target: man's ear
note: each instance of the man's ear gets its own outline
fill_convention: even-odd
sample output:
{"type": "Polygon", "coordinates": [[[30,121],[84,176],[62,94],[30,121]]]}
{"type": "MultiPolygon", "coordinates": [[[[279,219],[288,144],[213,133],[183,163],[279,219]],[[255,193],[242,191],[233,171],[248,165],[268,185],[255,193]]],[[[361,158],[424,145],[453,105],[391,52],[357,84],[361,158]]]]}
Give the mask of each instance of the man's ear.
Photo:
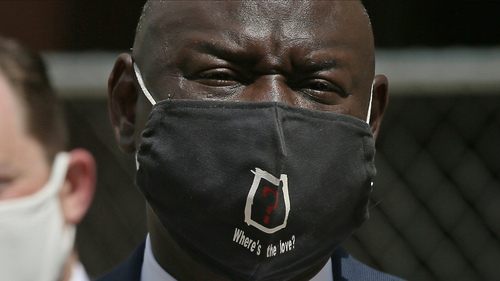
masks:
{"type": "Polygon", "coordinates": [[[86,213],[92,201],[95,189],[96,176],[95,163],[93,156],[87,151],[83,149],[76,149],[70,152],[70,161],[63,188],[60,194],[62,209],[66,224],[78,224],[82,219],[86,213]]]}
{"type": "Polygon", "coordinates": [[[386,76],[382,75],[378,75],[374,77],[373,86],[373,97],[371,111],[370,124],[375,140],[378,134],[383,115],[387,106],[388,102],[388,80],[386,76]]]}
{"type": "Polygon", "coordinates": [[[135,128],[136,108],[138,96],[138,92],[134,82],[133,62],[132,57],[128,54],[121,54],[117,59],[108,81],[108,103],[110,118],[118,144],[122,151],[127,153],[131,153],[135,151],[135,139],[134,141],[135,128]]]}

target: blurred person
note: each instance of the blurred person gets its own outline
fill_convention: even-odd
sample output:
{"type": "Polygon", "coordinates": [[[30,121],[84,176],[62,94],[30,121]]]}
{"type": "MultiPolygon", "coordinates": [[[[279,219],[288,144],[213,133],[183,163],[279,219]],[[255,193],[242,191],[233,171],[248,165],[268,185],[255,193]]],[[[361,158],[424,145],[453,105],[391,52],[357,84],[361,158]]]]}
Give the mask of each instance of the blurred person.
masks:
{"type": "Polygon", "coordinates": [[[95,186],[95,162],[90,153],[82,149],[77,149],[67,152],[68,136],[62,108],[48,80],[44,63],[40,55],[30,50],[13,40],[0,38],[0,281],[86,281],[88,277],[74,249],[75,225],[81,221],[90,205],[93,197],[95,186]]]}
{"type": "Polygon", "coordinates": [[[388,81],[384,75],[375,75],[374,41],[370,21],[360,1],[147,1],[139,23],[132,54],[120,54],[110,76],[108,89],[110,114],[118,144],[124,152],[136,153],[137,165],[136,183],[146,199],[149,235],[128,260],[99,280],[142,281],[171,280],[308,280],[320,281],[343,280],[400,280],[361,264],[339,247],[368,217],[368,205],[374,173],[374,143],[388,99],[388,81]]]}

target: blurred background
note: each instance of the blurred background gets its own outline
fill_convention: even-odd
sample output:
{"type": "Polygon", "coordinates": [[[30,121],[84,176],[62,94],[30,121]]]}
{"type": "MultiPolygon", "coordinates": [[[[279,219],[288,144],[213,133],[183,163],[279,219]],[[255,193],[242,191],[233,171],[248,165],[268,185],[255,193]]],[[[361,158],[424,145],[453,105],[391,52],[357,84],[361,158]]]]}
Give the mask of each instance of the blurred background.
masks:
{"type": "MultiPolygon", "coordinates": [[[[371,0],[364,3],[372,19],[377,48],[377,73],[387,74],[390,82],[390,101],[377,142],[377,177],[375,181],[370,220],[343,245],[350,253],[366,264],[409,280],[500,280],[500,17],[500,1],[405,1],[371,0]]],[[[0,1],[0,35],[17,39],[34,49],[44,53],[54,85],[65,104],[71,132],[71,146],[88,148],[95,156],[98,164],[98,186],[95,200],[88,214],[78,229],[77,244],[82,261],[92,278],[98,277],[123,261],[146,236],[145,207],[142,197],[133,183],[135,169],[133,156],[121,153],[116,145],[107,112],[107,78],[119,53],[130,51],[135,29],[144,1],[97,1],[67,0],[62,1],[0,1]]]]}

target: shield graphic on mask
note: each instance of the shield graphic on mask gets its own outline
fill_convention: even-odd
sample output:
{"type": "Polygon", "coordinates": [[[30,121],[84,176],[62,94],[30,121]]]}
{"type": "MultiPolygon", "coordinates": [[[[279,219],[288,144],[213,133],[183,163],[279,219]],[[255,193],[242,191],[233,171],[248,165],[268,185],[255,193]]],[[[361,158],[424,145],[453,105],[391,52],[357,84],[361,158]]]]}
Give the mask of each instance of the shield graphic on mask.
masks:
{"type": "Polygon", "coordinates": [[[282,174],[277,178],[262,169],[256,168],[255,171],[251,171],[254,175],[254,179],[252,185],[248,194],[245,209],[245,223],[251,225],[264,232],[270,234],[274,233],[286,227],[290,208],[290,202],[288,190],[288,179],[286,174],[282,174]]]}

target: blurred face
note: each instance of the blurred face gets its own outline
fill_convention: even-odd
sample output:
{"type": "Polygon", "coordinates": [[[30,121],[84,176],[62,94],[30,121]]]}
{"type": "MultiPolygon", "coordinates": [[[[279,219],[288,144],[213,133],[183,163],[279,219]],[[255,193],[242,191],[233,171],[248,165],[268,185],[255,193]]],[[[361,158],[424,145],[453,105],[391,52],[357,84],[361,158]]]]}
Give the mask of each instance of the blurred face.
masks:
{"type": "MultiPolygon", "coordinates": [[[[134,49],[134,59],[141,70],[147,86],[157,101],[169,98],[178,99],[212,99],[232,101],[277,101],[305,108],[346,114],[362,119],[366,118],[371,86],[374,76],[374,50],[371,29],[360,4],[356,1],[173,1],[164,3],[153,1],[152,10],[137,39],[134,49]]],[[[150,110],[146,108],[140,115],[145,119],[150,110]]]]}
{"type": "Polygon", "coordinates": [[[50,167],[41,144],[28,134],[26,125],[25,110],[19,101],[14,95],[14,90],[0,71],[0,200],[7,200],[32,194],[42,188],[48,180],[50,175],[50,167]]]}

